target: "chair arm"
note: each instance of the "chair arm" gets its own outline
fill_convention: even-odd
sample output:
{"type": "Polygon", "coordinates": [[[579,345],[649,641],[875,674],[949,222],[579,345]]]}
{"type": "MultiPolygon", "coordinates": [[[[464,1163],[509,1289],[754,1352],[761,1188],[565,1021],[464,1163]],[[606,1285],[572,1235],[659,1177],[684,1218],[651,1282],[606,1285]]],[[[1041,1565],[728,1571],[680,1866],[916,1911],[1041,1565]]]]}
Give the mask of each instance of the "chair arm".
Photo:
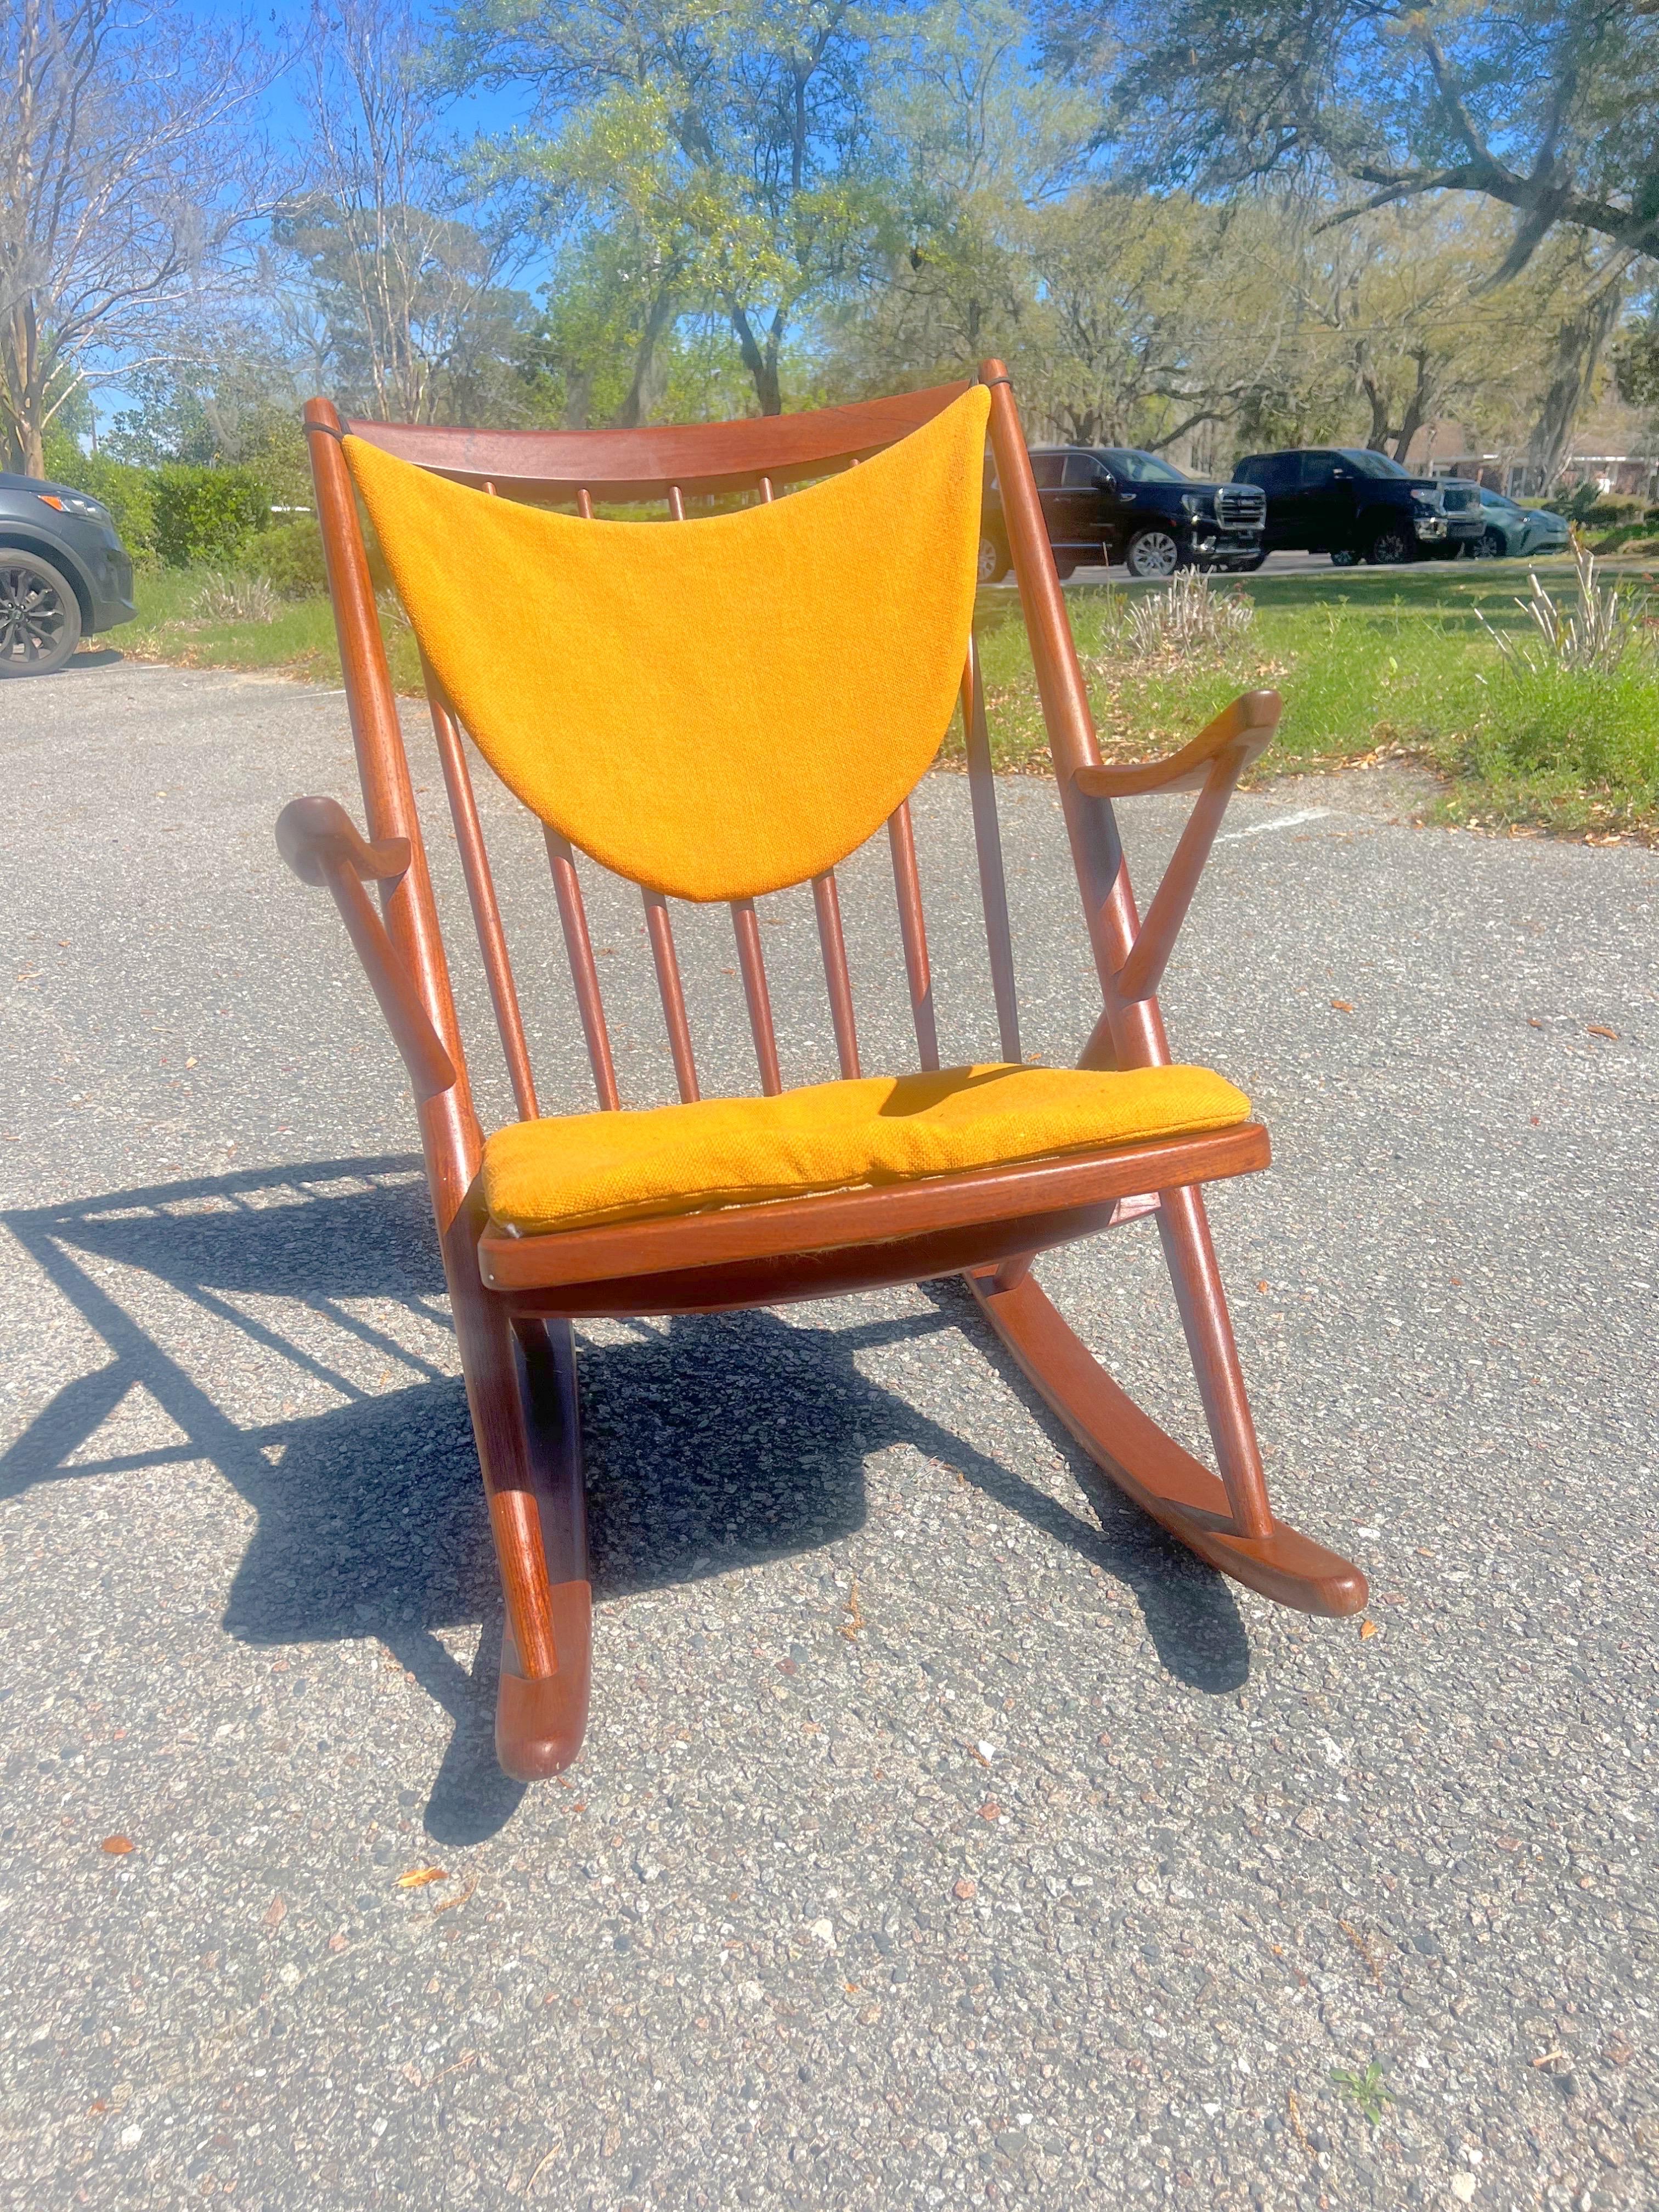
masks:
{"type": "Polygon", "coordinates": [[[373,845],[360,835],[343,805],[327,797],[304,797],[292,801],[279,816],[276,829],[276,843],[283,858],[301,880],[314,887],[328,886],[327,863],[338,862],[349,868],[362,881],[391,884],[399,880],[410,865],[410,848],[408,840],[392,839],[373,845]]]}
{"type": "Polygon", "coordinates": [[[1197,790],[1198,799],[1121,968],[1114,979],[1121,998],[1133,1003],[1155,996],[1229,802],[1240,778],[1273,739],[1283,706],[1279,693],[1266,690],[1243,694],[1228,706],[1188,745],[1158,763],[1079,768],[1073,776],[1073,787],[1085,797],[1108,800],[1152,793],[1197,790]]]}
{"type": "Polygon", "coordinates": [[[1282,712],[1282,698],[1275,690],[1249,691],[1236,699],[1184,748],[1157,763],[1082,767],[1073,773],[1073,787],[1084,795],[1115,799],[1156,792],[1201,790],[1206,784],[1212,764],[1231,748],[1241,752],[1237,775],[1241,775],[1271,743],[1282,712]]]}
{"type": "Polygon", "coordinates": [[[410,866],[411,848],[408,840],[389,839],[374,845],[362,837],[342,806],[329,798],[297,799],[283,810],[276,826],[276,843],[283,859],[304,883],[330,890],[405,1066],[417,1099],[427,1100],[454,1087],[457,1071],[386,932],[384,922],[364,886],[367,881],[395,885],[410,866]]]}

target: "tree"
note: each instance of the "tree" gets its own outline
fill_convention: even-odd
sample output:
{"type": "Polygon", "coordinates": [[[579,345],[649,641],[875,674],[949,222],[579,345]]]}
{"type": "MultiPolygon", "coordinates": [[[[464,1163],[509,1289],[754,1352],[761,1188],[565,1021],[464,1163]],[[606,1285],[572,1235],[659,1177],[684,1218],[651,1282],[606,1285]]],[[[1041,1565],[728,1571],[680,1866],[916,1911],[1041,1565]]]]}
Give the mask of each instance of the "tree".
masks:
{"type": "Polygon", "coordinates": [[[1056,65],[1103,86],[1108,101],[1103,135],[1152,174],[1215,189],[1300,164],[1326,165],[1367,191],[1360,204],[1373,208],[1441,191],[1473,194],[1508,208],[1516,222],[1498,274],[1519,270],[1552,228],[1564,224],[1600,235],[1626,252],[1659,258],[1659,13],[1648,0],[1517,0],[1500,9],[1456,0],[1066,0],[1049,25],[1048,53],[1056,65]]]}
{"type": "Polygon", "coordinates": [[[730,326],[763,414],[782,409],[782,357],[790,337],[854,272],[878,216],[868,107],[885,24],[904,12],[901,0],[857,9],[848,0],[736,0],[720,9],[703,0],[468,0],[457,12],[443,72],[449,85],[520,85],[532,90],[535,128],[497,146],[498,172],[538,191],[550,242],[586,251],[599,234],[615,237],[635,297],[635,362],[623,418],[641,419],[656,389],[655,356],[681,313],[715,307],[730,326]]]}
{"type": "Polygon", "coordinates": [[[488,410],[484,392],[504,382],[503,361],[529,324],[528,303],[503,281],[523,252],[503,225],[480,220],[443,127],[444,99],[421,75],[416,35],[407,9],[393,0],[337,0],[313,11],[304,101],[312,138],[309,187],[280,209],[271,228],[276,245],[303,271],[302,300],[286,303],[291,332],[307,323],[305,349],[344,398],[387,419],[430,421],[439,409],[477,419],[488,410]]]}
{"type": "Polygon", "coordinates": [[[120,0],[9,0],[0,15],[0,434],[8,466],[39,474],[48,425],[88,380],[175,352],[180,319],[203,313],[227,282],[234,248],[267,204],[265,155],[247,111],[267,72],[259,49],[244,27],[215,28],[165,0],[140,9],[120,0]]]}

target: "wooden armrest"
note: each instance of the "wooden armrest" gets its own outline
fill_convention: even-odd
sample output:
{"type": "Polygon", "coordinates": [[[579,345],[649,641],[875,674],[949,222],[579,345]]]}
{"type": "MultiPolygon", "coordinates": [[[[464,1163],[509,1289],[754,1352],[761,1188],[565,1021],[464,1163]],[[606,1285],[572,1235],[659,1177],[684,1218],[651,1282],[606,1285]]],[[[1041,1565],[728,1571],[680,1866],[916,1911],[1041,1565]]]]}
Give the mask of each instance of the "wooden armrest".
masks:
{"type": "Polygon", "coordinates": [[[1282,698],[1275,690],[1249,692],[1234,700],[1190,743],[1160,762],[1084,767],[1073,772],[1073,786],[1083,794],[1115,799],[1155,792],[1201,790],[1207,781],[1212,765],[1222,753],[1235,748],[1241,753],[1237,774],[1242,775],[1271,742],[1282,713],[1282,698]]]}
{"type": "Polygon", "coordinates": [[[362,838],[343,807],[331,798],[315,796],[298,798],[283,809],[276,825],[276,843],[283,858],[301,880],[314,887],[328,887],[327,863],[345,866],[362,881],[393,884],[407,872],[411,858],[409,841],[392,838],[375,845],[362,838]]]}
{"type": "Polygon", "coordinates": [[[342,806],[328,798],[307,797],[291,802],[277,818],[276,840],[283,857],[304,883],[330,890],[409,1073],[416,1097],[424,1100],[453,1088],[457,1072],[404,964],[399,958],[365,884],[396,884],[409,870],[412,852],[408,840],[389,839],[374,845],[363,839],[342,806]]]}
{"type": "Polygon", "coordinates": [[[1088,765],[1073,771],[1073,787],[1085,797],[1109,800],[1155,792],[1196,790],[1200,794],[1127,955],[1114,979],[1119,995],[1130,1003],[1154,997],[1231,795],[1244,771],[1271,742],[1283,707],[1279,693],[1266,690],[1243,694],[1231,703],[1190,744],[1161,762],[1117,767],[1088,765]]]}

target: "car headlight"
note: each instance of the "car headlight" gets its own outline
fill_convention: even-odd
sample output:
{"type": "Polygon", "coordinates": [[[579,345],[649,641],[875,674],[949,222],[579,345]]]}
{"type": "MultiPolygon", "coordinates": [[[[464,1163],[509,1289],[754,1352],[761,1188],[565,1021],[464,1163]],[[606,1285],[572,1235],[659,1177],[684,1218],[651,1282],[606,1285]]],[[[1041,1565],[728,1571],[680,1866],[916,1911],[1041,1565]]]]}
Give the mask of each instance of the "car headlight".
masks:
{"type": "Polygon", "coordinates": [[[1429,509],[1437,509],[1440,503],[1440,495],[1436,491],[1424,488],[1413,487],[1410,496],[1413,501],[1429,509]]]}
{"type": "Polygon", "coordinates": [[[103,522],[110,521],[108,511],[97,501],[85,495],[70,492],[60,494],[36,494],[41,502],[61,513],[67,513],[103,522]]]}

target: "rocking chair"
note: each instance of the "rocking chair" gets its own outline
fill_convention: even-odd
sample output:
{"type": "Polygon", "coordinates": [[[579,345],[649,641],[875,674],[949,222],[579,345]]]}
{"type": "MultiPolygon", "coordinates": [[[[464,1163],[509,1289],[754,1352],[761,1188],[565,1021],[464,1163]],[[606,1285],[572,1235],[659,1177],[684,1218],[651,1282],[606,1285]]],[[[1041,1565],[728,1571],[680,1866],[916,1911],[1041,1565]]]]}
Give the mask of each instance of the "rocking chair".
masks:
{"type": "Polygon", "coordinates": [[[1276,727],[1278,696],[1249,693],[1166,760],[1103,766],[1008,377],[994,360],[976,381],[789,417],[628,431],[501,433],[351,422],[317,399],[305,411],[368,835],[330,799],[298,799],[279,817],[277,844],[296,874],[333,894],[411,1081],[505,1597],[496,1753],[515,1778],[548,1778],[576,1757],[586,1726],[592,1629],[572,1322],[585,1317],[706,1314],[962,1273],[991,1325],[1079,1444],[1128,1495],[1204,1560],[1275,1601],[1322,1615],[1355,1613],[1368,1595],[1357,1569],[1273,1517],[1200,1186],[1267,1166],[1269,1139],[1242,1095],[1209,1070],[1172,1066],[1156,992],[1231,794],[1276,727]],[[1103,1001],[1074,1069],[1025,1064],[982,687],[972,630],[987,418],[1007,532],[1103,1001]],[[1214,1447],[1219,1479],[1167,1435],[1104,1373],[1032,1277],[1032,1255],[1148,1213],[1156,1220],[1214,1447]],[[366,507],[418,640],[459,853],[520,1120],[486,1137],[477,1118],[358,514],[366,507]],[[542,1118],[465,740],[541,821],[599,1110],[542,1118]],[[941,1068],[908,796],[961,710],[1000,1056],[975,1068],[941,1068]],[[639,886],[681,1103],[622,1108],[575,850],[639,886]],[[920,1073],[864,1073],[834,869],[886,828],[920,1073]],[[702,1099],[669,900],[729,904],[762,1095],[702,1099]],[[811,882],[840,1079],[783,1089],[755,899],[811,882]],[[1113,802],[1174,790],[1197,793],[1190,819],[1144,918],[1132,898],[1113,802]],[[599,520],[594,503],[655,503],[655,520],[599,520]]]}

